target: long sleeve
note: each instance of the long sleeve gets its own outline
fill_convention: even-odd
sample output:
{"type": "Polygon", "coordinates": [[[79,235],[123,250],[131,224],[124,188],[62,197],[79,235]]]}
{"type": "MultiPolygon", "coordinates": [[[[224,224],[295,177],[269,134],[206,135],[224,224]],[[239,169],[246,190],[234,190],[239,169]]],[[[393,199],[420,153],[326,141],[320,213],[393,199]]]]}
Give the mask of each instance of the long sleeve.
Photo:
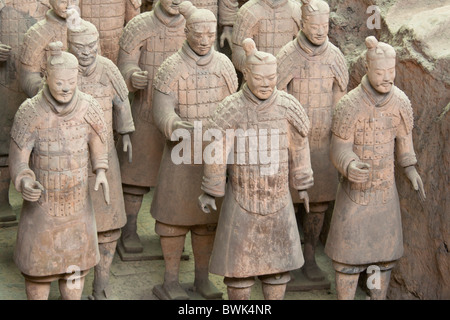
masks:
{"type": "Polygon", "coordinates": [[[359,158],[353,151],[353,135],[351,135],[349,139],[345,140],[333,134],[331,141],[331,149],[330,154],[332,162],[338,171],[345,177],[347,177],[347,170],[348,166],[351,162],[355,160],[359,160],[359,158]]]}
{"type": "Polygon", "coordinates": [[[9,166],[10,170],[11,178],[16,190],[21,193],[21,182],[23,178],[28,177],[32,179],[32,180],[36,180],[36,176],[29,166],[29,160],[32,149],[27,147],[20,149],[13,139],[10,144],[9,155],[9,166]]]}
{"type": "Polygon", "coordinates": [[[411,130],[407,130],[405,125],[402,121],[397,131],[395,147],[395,152],[397,160],[402,167],[406,167],[417,164],[417,160],[413,145],[412,132],[411,130]]]}
{"type": "Polygon", "coordinates": [[[183,120],[175,113],[176,100],[171,95],[163,93],[156,89],[153,89],[153,99],[152,103],[153,109],[153,116],[156,127],[163,133],[166,139],[170,141],[173,131],[173,125],[175,121],[179,121],[183,120]]]}
{"type": "Polygon", "coordinates": [[[124,79],[128,89],[131,93],[137,91],[133,86],[131,81],[131,77],[134,72],[142,71],[138,64],[141,52],[141,45],[129,52],[125,51],[122,46],[119,52],[118,67],[124,79]]]}
{"type": "MultiPolygon", "coordinates": [[[[207,148],[212,148],[209,150],[215,150],[215,152],[222,152],[221,161],[215,162],[208,162],[208,159],[205,159],[201,189],[206,193],[212,196],[217,197],[222,197],[225,195],[227,163],[228,157],[231,151],[234,144],[234,135],[230,134],[224,134],[224,131],[217,129],[222,135],[222,139],[218,139],[213,141],[207,148]]],[[[208,154],[206,151],[204,154],[208,154]]],[[[207,150],[205,147],[205,151],[207,150]]]]}
{"type": "Polygon", "coordinates": [[[131,107],[128,99],[122,100],[117,94],[113,100],[113,106],[114,128],[117,133],[122,134],[126,134],[134,132],[135,128],[131,110],[131,107]]]}
{"type": "Polygon", "coordinates": [[[303,137],[294,127],[290,125],[288,134],[289,140],[289,153],[290,179],[290,183],[293,188],[297,190],[305,190],[313,186],[314,182],[313,177],[313,172],[311,167],[310,152],[309,144],[307,136],[303,137]]]}
{"type": "Polygon", "coordinates": [[[222,26],[233,26],[236,20],[237,14],[239,8],[239,4],[237,0],[219,0],[218,6],[219,18],[219,24],[222,26]]]}

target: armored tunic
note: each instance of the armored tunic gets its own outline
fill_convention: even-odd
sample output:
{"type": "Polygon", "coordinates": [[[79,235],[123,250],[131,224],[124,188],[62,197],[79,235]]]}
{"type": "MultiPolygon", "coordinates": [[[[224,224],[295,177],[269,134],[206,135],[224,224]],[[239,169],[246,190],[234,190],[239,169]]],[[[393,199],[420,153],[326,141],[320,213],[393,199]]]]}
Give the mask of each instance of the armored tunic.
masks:
{"type": "Polygon", "coordinates": [[[303,109],[294,97],[282,91],[275,90],[271,97],[266,100],[259,100],[244,83],[243,89],[224,100],[212,117],[207,128],[219,128],[223,134],[223,139],[218,139],[219,150],[225,150],[224,158],[228,159],[228,182],[226,186],[227,164],[205,164],[202,188],[206,193],[216,197],[225,197],[219,219],[210,266],[210,272],[228,277],[242,278],[251,276],[273,274],[300,268],[304,263],[292,200],[289,187],[289,179],[296,190],[304,190],[312,186],[313,182],[307,135],[309,128],[309,121],[303,109]],[[271,161],[264,160],[265,156],[270,153],[271,161]],[[238,139],[245,139],[240,144],[238,139]]]}
{"type": "Polygon", "coordinates": [[[141,0],[81,0],[80,5],[81,13],[81,17],[95,25],[99,33],[101,52],[102,56],[106,57],[115,63],[117,62],[119,51],[119,39],[122,33],[125,24],[140,13],[141,0]]]}
{"type": "Polygon", "coordinates": [[[11,134],[12,139],[10,157],[15,160],[10,164],[12,180],[17,190],[21,193],[21,179],[28,176],[40,182],[45,189],[37,202],[24,201],[20,218],[14,255],[14,260],[21,272],[30,276],[46,276],[66,273],[69,266],[76,265],[82,270],[86,270],[96,265],[99,260],[96,225],[92,206],[88,190],[88,161],[91,160],[93,170],[108,169],[107,150],[106,141],[107,137],[106,126],[100,106],[92,97],[77,90],[70,104],[61,109],[51,95],[46,85],[34,98],[26,100],[21,106],[16,114],[11,134]]]}
{"type": "Polygon", "coordinates": [[[375,92],[365,75],[360,85],[342,98],[338,104],[333,118],[332,131],[334,135],[345,142],[346,150],[331,153],[333,162],[342,176],[338,189],[330,228],[325,249],[326,254],[333,260],[342,263],[352,265],[394,261],[400,258],[403,253],[401,215],[394,174],[394,152],[401,167],[411,166],[417,163],[412,141],[413,115],[409,100],[401,90],[394,86],[382,101],[377,101],[375,92]],[[367,183],[352,183],[347,178],[347,166],[356,159],[371,165],[367,183]]]}
{"type": "Polygon", "coordinates": [[[27,32],[24,37],[23,43],[20,54],[21,72],[20,78],[21,86],[25,93],[30,97],[36,94],[39,89],[42,85],[42,79],[46,68],[47,60],[50,54],[49,46],[50,42],[61,41],[63,45],[62,50],[67,50],[67,29],[66,20],[56,15],[52,8],[45,14],[45,19],[41,20],[32,26],[27,32]]]}
{"type": "Polygon", "coordinates": [[[137,186],[152,187],[156,185],[158,172],[164,146],[164,138],[154,124],[152,109],[152,90],[153,80],[157,70],[166,58],[180,49],[185,38],[184,30],[185,20],[182,15],[173,18],[164,14],[159,1],[152,11],[143,13],[137,16],[128,23],[120,40],[121,50],[118,65],[130,92],[135,92],[132,104],[132,112],[136,130],[131,136],[133,148],[133,162],[129,163],[127,154],[122,151],[122,142],[120,138],[117,148],[121,171],[122,183],[137,186]],[[146,89],[137,91],[131,84],[132,73],[143,70],[148,72],[148,85],[146,89]]]}
{"type": "MultiPolygon", "coordinates": [[[[2,98],[2,104],[0,120],[0,156],[8,154],[9,148],[11,127],[13,122],[14,116],[18,108],[27,97],[20,88],[18,70],[19,65],[18,60],[19,50],[25,34],[29,28],[39,20],[43,19],[46,12],[49,8],[40,1],[34,0],[0,0],[0,43],[11,46],[11,51],[10,56],[7,61],[0,62],[0,95],[2,98]]],[[[5,165],[0,162],[0,166],[5,165]]]]}
{"type": "MultiPolygon", "coordinates": [[[[287,44],[277,56],[278,64],[278,89],[285,90],[299,100],[306,112],[311,123],[311,130],[308,137],[311,151],[311,162],[314,175],[314,186],[308,192],[310,202],[314,203],[331,201],[335,199],[338,182],[338,177],[336,169],[330,159],[331,128],[332,116],[336,102],[335,91],[346,92],[348,81],[348,73],[345,59],[340,50],[327,40],[322,46],[313,46],[300,30],[298,37],[287,44]]],[[[293,203],[300,202],[298,195],[294,194],[293,203]]]]}
{"type": "Polygon", "coordinates": [[[281,0],[277,1],[271,0],[250,0],[241,7],[238,12],[236,21],[233,28],[232,43],[233,43],[232,54],[232,61],[238,71],[243,71],[245,60],[245,53],[242,47],[243,40],[247,38],[252,38],[255,42],[256,46],[258,50],[270,53],[276,56],[281,48],[290,41],[295,38],[300,29],[301,9],[301,5],[299,1],[291,0],[281,0]]]}
{"type": "MultiPolygon", "coordinates": [[[[188,226],[217,223],[218,213],[206,215],[197,205],[197,199],[202,193],[200,188],[203,171],[202,161],[197,161],[195,157],[202,153],[202,146],[200,141],[200,149],[191,148],[191,158],[185,163],[175,164],[171,157],[178,142],[170,141],[172,133],[174,121],[188,121],[194,124],[203,124],[224,98],[236,91],[238,83],[236,73],[230,60],[224,55],[212,49],[206,56],[199,56],[191,49],[186,41],[180,50],[165,61],[159,69],[154,81],[155,94],[162,94],[174,103],[165,105],[155,105],[155,123],[167,139],[165,146],[156,188],[152,201],[151,214],[158,221],[166,224],[188,226]]],[[[191,142],[195,145],[195,139],[202,141],[203,135],[201,131],[191,135],[191,142]]]]}
{"type": "Polygon", "coordinates": [[[134,131],[134,126],[128,99],[128,91],[121,75],[116,66],[108,59],[101,56],[97,56],[96,61],[85,70],[80,67],[80,71],[78,79],[78,87],[81,91],[94,97],[100,105],[104,114],[107,127],[108,143],[108,157],[109,169],[106,174],[109,186],[111,203],[108,205],[105,201],[102,193],[94,190],[95,182],[96,178],[92,171],[89,174],[89,185],[96,218],[98,232],[122,228],[126,222],[126,218],[120,174],[120,169],[116,149],[114,145],[113,128],[117,133],[122,134],[130,133],[134,131]]]}

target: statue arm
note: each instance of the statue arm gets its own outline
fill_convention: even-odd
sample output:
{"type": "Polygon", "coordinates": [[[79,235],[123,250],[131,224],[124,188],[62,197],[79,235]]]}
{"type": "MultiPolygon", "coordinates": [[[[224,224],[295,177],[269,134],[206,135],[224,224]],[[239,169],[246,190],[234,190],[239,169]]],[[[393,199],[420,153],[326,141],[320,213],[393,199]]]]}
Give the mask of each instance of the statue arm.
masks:
{"type": "Polygon", "coordinates": [[[132,75],[136,72],[143,72],[139,66],[139,61],[141,53],[141,46],[137,46],[137,47],[130,51],[129,53],[122,48],[120,48],[118,62],[118,67],[125,81],[127,87],[130,92],[134,92],[139,90],[133,86],[132,75]]]}
{"type": "Polygon", "coordinates": [[[314,182],[313,177],[313,173],[311,165],[310,154],[309,142],[307,136],[302,136],[298,130],[291,125],[290,124],[288,133],[289,143],[289,164],[291,181],[291,185],[294,189],[299,190],[305,190],[313,186],[314,182]]]}
{"type": "Polygon", "coordinates": [[[344,177],[348,177],[348,167],[352,161],[359,161],[359,157],[353,152],[353,136],[346,140],[337,136],[338,135],[332,134],[330,154],[332,162],[336,168],[344,177]]]}
{"type": "Polygon", "coordinates": [[[20,84],[23,90],[30,98],[36,95],[43,86],[44,83],[39,69],[38,67],[21,64],[20,71],[20,76],[19,78],[20,84]]]}
{"type": "Polygon", "coordinates": [[[153,99],[152,104],[153,112],[153,116],[156,127],[160,130],[167,140],[170,140],[173,132],[174,132],[177,122],[185,122],[176,114],[175,109],[177,102],[175,98],[172,95],[164,93],[156,89],[153,89],[153,99]]]}
{"type": "Polygon", "coordinates": [[[34,173],[29,166],[29,160],[31,153],[32,149],[26,147],[21,149],[13,139],[10,144],[9,155],[9,163],[11,178],[16,190],[19,192],[22,192],[22,179],[29,178],[35,181],[36,177],[34,173]]]}

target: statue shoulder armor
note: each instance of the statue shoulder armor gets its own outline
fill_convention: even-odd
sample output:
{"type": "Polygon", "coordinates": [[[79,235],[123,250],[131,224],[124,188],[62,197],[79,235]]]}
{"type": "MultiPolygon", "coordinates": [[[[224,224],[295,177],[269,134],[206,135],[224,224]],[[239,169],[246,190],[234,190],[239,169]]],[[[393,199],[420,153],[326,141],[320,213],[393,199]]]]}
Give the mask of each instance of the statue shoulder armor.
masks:
{"type": "Polygon", "coordinates": [[[296,128],[299,133],[304,137],[308,135],[310,128],[310,122],[308,117],[304,109],[301,105],[299,101],[293,96],[283,91],[279,91],[280,101],[279,105],[285,109],[285,116],[289,123],[296,128]]]}
{"type": "Polygon", "coordinates": [[[332,59],[331,64],[332,71],[341,90],[342,91],[346,91],[349,80],[349,74],[347,64],[344,56],[342,52],[335,45],[330,42],[331,58],[332,59]]]}
{"type": "Polygon", "coordinates": [[[187,73],[186,68],[186,63],[184,63],[178,51],[173,54],[166,59],[161,65],[158,70],[154,78],[153,84],[154,88],[163,93],[168,94],[172,91],[172,84],[181,76],[185,73],[187,73]]]}
{"type": "Polygon", "coordinates": [[[40,93],[32,98],[29,98],[23,102],[17,111],[15,115],[13,125],[11,131],[11,139],[15,141],[19,148],[21,149],[26,146],[27,141],[30,134],[34,131],[34,127],[37,125],[38,111],[38,100],[42,98],[40,93]]]}
{"type": "Polygon", "coordinates": [[[243,112],[245,109],[243,94],[242,90],[230,95],[220,102],[213,114],[208,121],[207,128],[217,128],[223,131],[230,128],[234,128],[235,124],[244,118],[243,112]]]}
{"type": "Polygon", "coordinates": [[[84,116],[85,121],[88,123],[100,138],[103,143],[106,143],[108,135],[107,130],[107,124],[106,124],[103,112],[98,102],[91,96],[85,93],[79,92],[79,98],[81,102],[87,104],[86,109],[84,116]]]}
{"type": "Polygon", "coordinates": [[[107,58],[98,55],[98,61],[103,67],[103,72],[104,76],[102,75],[102,81],[104,77],[106,77],[105,81],[111,82],[117,94],[123,102],[124,101],[129,98],[128,97],[129,92],[124,79],[118,68],[112,61],[107,58]]]}
{"type": "Polygon", "coordinates": [[[341,98],[335,107],[333,117],[331,131],[337,136],[345,140],[349,139],[354,133],[354,127],[357,121],[358,117],[359,110],[361,109],[361,90],[361,86],[359,86],[352,90],[341,98]]]}
{"type": "Polygon", "coordinates": [[[149,38],[155,28],[153,20],[154,15],[153,11],[149,11],[137,15],[128,22],[124,28],[121,36],[119,42],[120,48],[129,53],[133,50],[142,42],[146,39],[149,38]]]}
{"type": "Polygon", "coordinates": [[[53,32],[51,27],[45,19],[39,21],[31,27],[28,30],[24,36],[23,41],[20,57],[21,62],[27,65],[31,65],[35,64],[37,60],[36,58],[36,54],[41,54],[45,49],[51,40],[53,36],[53,32]]]}
{"type": "Polygon", "coordinates": [[[236,71],[233,64],[229,58],[225,55],[223,53],[217,52],[216,51],[217,57],[221,66],[221,73],[225,80],[227,84],[230,94],[235,93],[238,88],[238,80],[237,76],[236,71]]]}
{"type": "Polygon", "coordinates": [[[258,17],[255,15],[258,12],[260,4],[256,1],[250,0],[243,5],[238,11],[236,21],[233,27],[233,42],[240,46],[241,46],[244,39],[253,36],[252,34],[249,34],[250,30],[255,26],[258,21],[258,17]]]}
{"type": "Polygon", "coordinates": [[[410,100],[409,99],[405,93],[400,89],[399,88],[394,86],[395,94],[396,99],[399,106],[399,111],[406,128],[408,134],[412,131],[414,124],[413,111],[410,100]]]}

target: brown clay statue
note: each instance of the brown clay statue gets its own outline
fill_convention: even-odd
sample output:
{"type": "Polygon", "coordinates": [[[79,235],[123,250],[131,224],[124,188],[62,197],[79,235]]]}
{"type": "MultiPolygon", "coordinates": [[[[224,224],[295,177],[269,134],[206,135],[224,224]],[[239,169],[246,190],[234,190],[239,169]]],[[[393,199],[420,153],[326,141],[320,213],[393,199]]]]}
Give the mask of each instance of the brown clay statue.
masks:
{"type": "Polygon", "coordinates": [[[119,40],[125,25],[134,17],[140,13],[141,4],[141,0],[79,0],[79,6],[81,10],[81,17],[95,25],[100,34],[100,51],[101,55],[109,59],[115,63],[117,62],[119,51],[119,40]]]}
{"type": "Polygon", "coordinates": [[[80,299],[86,273],[99,262],[99,254],[95,218],[88,191],[88,161],[92,162],[92,169],[96,174],[95,190],[102,185],[105,201],[109,203],[108,183],[105,172],[108,168],[107,139],[107,130],[102,110],[95,99],[77,89],[78,61],[72,54],[61,51],[63,46],[61,42],[49,44],[50,54],[46,71],[46,82],[42,90],[34,97],[25,101],[16,113],[11,133],[10,162],[12,180],[17,191],[21,192],[24,199],[20,218],[14,255],[14,260],[25,279],[27,299],[48,299],[51,281],[58,280],[60,292],[63,299],[80,299]]]}
{"type": "Polygon", "coordinates": [[[118,158],[114,143],[113,130],[123,136],[125,150],[130,156],[131,162],[132,152],[129,134],[135,130],[131,112],[126,85],[116,65],[110,60],[97,54],[99,45],[99,34],[95,26],[86,20],[80,19],[68,28],[68,42],[69,52],[77,57],[79,64],[78,89],[92,96],[97,100],[103,111],[107,127],[108,139],[108,160],[109,168],[107,175],[110,193],[111,203],[107,205],[99,192],[93,192],[96,178],[90,171],[89,180],[92,202],[96,219],[100,256],[100,262],[95,266],[92,299],[98,300],[107,298],[109,293],[107,289],[109,277],[110,268],[122,227],[126,224],[126,219],[118,158]]]}
{"type": "Polygon", "coordinates": [[[143,246],[137,232],[137,219],[144,195],[150,191],[150,187],[156,186],[159,167],[164,147],[165,139],[154,123],[152,107],[153,78],[158,69],[165,59],[180,49],[186,38],[184,33],[185,19],[179,12],[179,0],[161,0],[156,3],[152,11],[142,13],[130,21],[124,29],[120,42],[120,50],[118,66],[130,92],[134,92],[134,98],[132,104],[132,109],[136,130],[130,137],[134,150],[132,164],[128,160],[128,154],[123,151],[123,140],[119,138],[117,149],[119,158],[127,219],[126,225],[122,230],[120,248],[132,256],[143,253],[143,246]]]}
{"type": "Polygon", "coordinates": [[[216,198],[225,196],[220,214],[209,272],[224,276],[229,300],[250,299],[251,291],[256,275],[261,280],[264,297],[271,300],[283,299],[287,283],[290,279],[290,271],[301,267],[304,262],[289,184],[293,185],[296,191],[302,199],[307,197],[307,189],[313,185],[313,173],[311,169],[309,144],[307,136],[309,128],[309,121],[305,112],[298,101],[291,95],[276,88],[277,78],[277,62],[274,55],[261,51],[257,51],[254,41],[248,38],[241,44],[246,54],[245,66],[243,73],[246,82],[240,91],[222,101],[207,126],[207,131],[215,129],[213,149],[215,154],[223,154],[222,160],[228,159],[228,177],[226,162],[215,159],[204,165],[204,175],[201,189],[205,192],[199,198],[199,204],[205,213],[210,213],[210,205],[214,210],[216,198]]]}
{"type": "Polygon", "coordinates": [[[242,71],[245,66],[246,55],[242,47],[243,40],[246,38],[252,38],[255,42],[258,50],[270,53],[276,56],[281,48],[290,41],[295,38],[300,29],[301,5],[299,1],[295,0],[249,0],[239,9],[232,33],[232,61],[237,70],[242,71]]]}
{"type": "Polygon", "coordinates": [[[398,166],[402,168],[423,202],[425,195],[422,181],[414,166],[417,162],[412,142],[413,114],[409,99],[399,88],[394,85],[396,57],[393,47],[371,36],[366,38],[366,59],[367,73],[362,79],[360,85],[344,96],[337,105],[332,124],[331,158],[334,164],[342,176],[338,189],[325,252],[333,261],[336,277],[336,288],[338,299],[354,299],[359,274],[368,268],[372,269],[376,278],[369,287],[371,299],[385,299],[392,269],[403,253],[402,231],[400,205],[394,175],[394,153],[398,166]]]}
{"type": "Polygon", "coordinates": [[[2,97],[2,105],[0,113],[0,226],[7,226],[13,224],[17,224],[16,215],[9,202],[9,197],[10,177],[8,163],[8,156],[10,140],[10,133],[15,113],[20,105],[27,97],[21,89],[19,82],[19,75],[17,71],[19,64],[18,60],[19,50],[23,40],[24,35],[31,26],[44,17],[49,7],[38,0],[31,0],[3,1],[0,1],[0,97],[2,97]]]}
{"type": "Polygon", "coordinates": [[[196,200],[202,193],[200,187],[203,173],[202,156],[202,125],[217,107],[218,103],[237,90],[237,77],[231,61],[223,54],[214,49],[217,21],[213,13],[206,9],[198,9],[187,0],[180,4],[180,12],[186,19],[186,39],[181,49],[164,61],[154,79],[153,110],[154,120],[156,125],[164,135],[166,141],[157,184],[152,202],[151,213],[156,220],[155,231],[159,235],[165,263],[164,283],[154,287],[153,292],[161,299],[188,299],[189,297],[179,282],[179,266],[187,232],[191,231],[192,246],[195,263],[195,271],[194,290],[207,299],[221,298],[222,293],[216,289],[209,279],[209,262],[219,213],[205,215],[199,207],[196,200]],[[180,133],[183,140],[177,143],[180,133]],[[191,147],[191,141],[195,146],[195,151],[191,147]],[[191,136],[197,134],[197,140],[191,136]]]}
{"type": "MultiPolygon", "coordinates": [[[[314,175],[314,186],[308,190],[310,212],[303,215],[304,251],[305,264],[302,268],[303,275],[310,281],[319,281],[325,279],[325,274],[317,265],[315,258],[316,247],[323,224],[325,213],[329,205],[335,198],[338,182],[338,174],[331,161],[329,152],[331,140],[331,125],[332,115],[336,104],[343,95],[347,92],[348,74],[345,58],[338,48],[328,41],[329,7],[324,0],[303,0],[302,12],[301,29],[296,39],[284,46],[277,56],[278,64],[278,85],[279,90],[285,90],[297,98],[306,111],[311,124],[311,130],[308,138],[311,152],[311,162],[314,175]]],[[[293,203],[299,203],[300,199],[293,193],[293,203]]],[[[303,277],[299,275],[299,280],[303,277]]]]}
{"type": "Polygon", "coordinates": [[[67,50],[67,10],[75,0],[49,0],[51,8],[46,14],[45,19],[41,20],[28,29],[24,37],[20,55],[20,83],[23,90],[29,97],[33,97],[42,87],[43,83],[42,79],[45,71],[48,56],[50,51],[48,47],[51,42],[59,41],[63,43],[63,50],[67,50]]]}

